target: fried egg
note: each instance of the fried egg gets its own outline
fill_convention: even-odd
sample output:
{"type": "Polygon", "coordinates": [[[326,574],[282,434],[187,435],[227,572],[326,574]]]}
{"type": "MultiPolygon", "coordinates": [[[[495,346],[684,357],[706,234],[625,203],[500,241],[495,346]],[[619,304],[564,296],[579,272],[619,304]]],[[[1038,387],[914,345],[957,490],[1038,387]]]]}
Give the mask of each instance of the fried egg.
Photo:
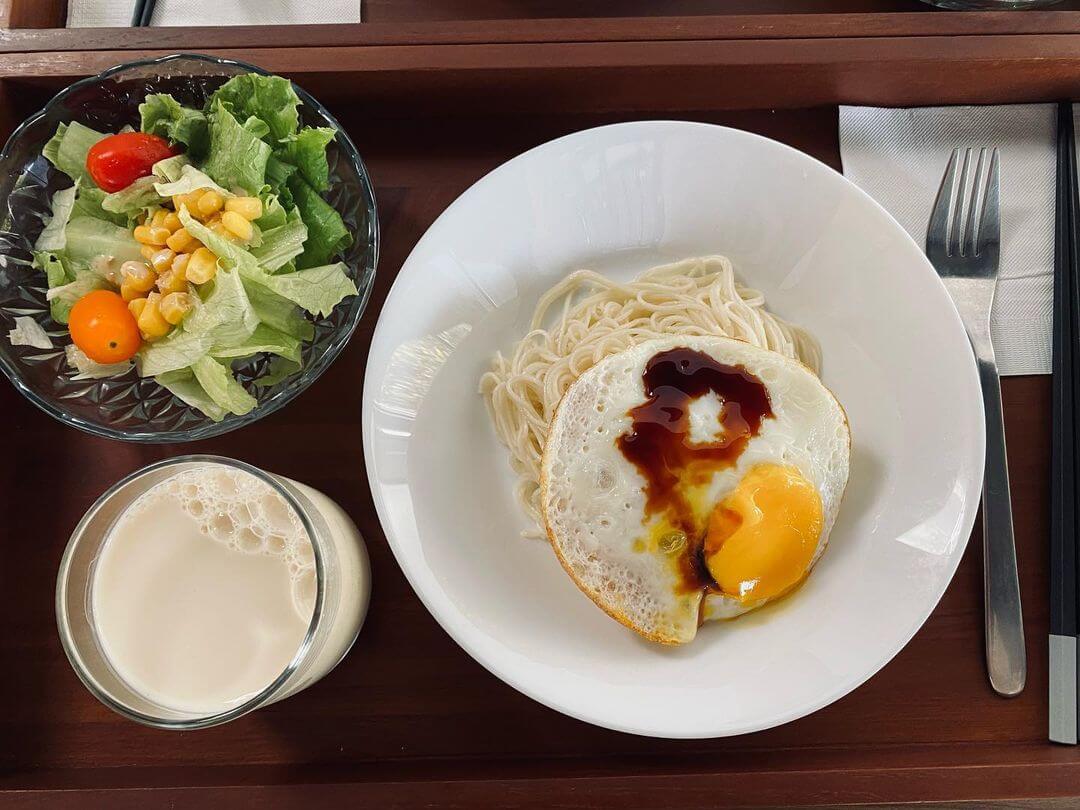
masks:
{"type": "Polygon", "coordinates": [[[675,336],[651,340],[606,358],[580,376],[568,389],[554,414],[543,456],[540,494],[546,531],[560,562],[579,587],[609,615],[652,641],[675,644],[691,641],[703,620],[733,618],[782,596],[800,585],[824,551],[849,475],[850,433],[843,408],[813,372],[794,359],[726,337],[675,336]]]}

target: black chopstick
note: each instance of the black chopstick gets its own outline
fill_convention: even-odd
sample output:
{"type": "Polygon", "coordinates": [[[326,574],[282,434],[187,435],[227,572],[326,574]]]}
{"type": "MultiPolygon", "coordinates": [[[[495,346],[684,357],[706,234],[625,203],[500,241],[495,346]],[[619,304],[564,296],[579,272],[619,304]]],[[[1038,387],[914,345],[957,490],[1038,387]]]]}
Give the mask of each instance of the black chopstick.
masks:
{"type": "Polygon", "coordinates": [[[140,26],[145,27],[150,26],[152,17],[154,13],[156,2],[156,0],[144,0],[141,17],[140,26]]]}
{"type": "Polygon", "coordinates": [[[1053,410],[1051,476],[1050,653],[1049,738],[1057,742],[1077,744],[1077,515],[1076,511],[1077,451],[1075,420],[1080,376],[1077,372],[1075,342],[1080,329],[1080,287],[1077,283],[1078,236],[1077,227],[1078,203],[1074,128],[1071,104],[1063,103],[1058,106],[1053,319],[1053,410]]]}
{"type": "Polygon", "coordinates": [[[146,4],[146,0],[136,0],[133,11],[131,22],[131,27],[138,27],[142,25],[142,17],[144,8],[146,4]]]}

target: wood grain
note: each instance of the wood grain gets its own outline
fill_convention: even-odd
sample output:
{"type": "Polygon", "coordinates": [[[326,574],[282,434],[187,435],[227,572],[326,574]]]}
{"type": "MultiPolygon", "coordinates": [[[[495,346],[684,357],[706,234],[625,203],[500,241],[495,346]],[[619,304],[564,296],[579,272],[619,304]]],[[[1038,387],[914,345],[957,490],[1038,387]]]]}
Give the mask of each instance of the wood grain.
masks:
{"type": "Polygon", "coordinates": [[[1080,13],[1065,11],[1037,11],[1019,15],[1007,12],[869,13],[765,14],[729,13],[706,16],[671,16],[669,7],[662,6],[669,16],[588,17],[576,15],[562,18],[452,20],[406,19],[338,25],[63,29],[21,29],[0,31],[0,52],[123,50],[203,50],[220,47],[266,47],[320,48],[330,46],[469,44],[569,42],[661,42],[764,39],[814,39],[943,36],[997,36],[1080,33],[1080,13]]]}
{"type": "MultiPolygon", "coordinates": [[[[15,551],[0,572],[0,649],[7,668],[0,703],[0,803],[14,807],[107,807],[192,806],[284,808],[293,806],[450,807],[709,807],[1067,796],[1080,785],[1080,752],[1046,744],[1046,563],[1049,379],[1020,378],[1005,380],[1005,406],[1030,663],[1029,689],[1015,701],[996,698],[986,681],[982,649],[981,569],[977,543],[972,543],[949,590],[924,628],[884,671],[849,696],[812,716],[767,732],[726,740],[652,741],[591,727],[543,708],[494,678],[453,644],[422,607],[395,564],[375,515],[364,473],[359,421],[362,373],[373,326],[392,279],[416,240],[447,204],[484,173],[525,148],[582,127],[640,116],[625,113],[445,119],[382,120],[363,107],[340,105],[333,108],[364,154],[376,184],[385,238],[375,293],[353,342],[321,380],[283,411],[228,436],[180,447],[144,447],[108,441],[63,428],[6,385],[0,387],[0,411],[10,462],[0,466],[0,547],[15,551]],[[56,639],[51,602],[56,567],[70,529],[97,495],[113,480],[155,459],[193,451],[227,454],[308,483],[342,503],[367,537],[375,575],[375,599],[358,644],[342,665],[314,688],[225,727],[188,735],[154,731],[124,721],[95,702],[71,672],[56,639]]],[[[836,110],[693,114],[778,138],[837,166],[836,110]]]]}

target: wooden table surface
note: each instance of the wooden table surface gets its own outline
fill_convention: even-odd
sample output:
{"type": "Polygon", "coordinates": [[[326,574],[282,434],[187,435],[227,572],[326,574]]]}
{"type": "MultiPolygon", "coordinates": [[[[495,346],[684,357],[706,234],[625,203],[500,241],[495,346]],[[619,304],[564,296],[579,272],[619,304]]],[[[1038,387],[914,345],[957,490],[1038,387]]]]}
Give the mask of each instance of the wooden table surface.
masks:
{"type": "MultiPolygon", "coordinates": [[[[372,331],[392,278],[424,230],[453,199],[487,171],[530,146],[586,126],[657,115],[648,100],[663,97],[663,75],[644,76],[638,104],[619,83],[618,112],[566,114],[580,98],[554,105],[553,82],[529,117],[446,114],[434,96],[441,82],[421,62],[401,85],[385,79],[365,105],[350,102],[366,85],[335,86],[332,64],[339,52],[306,47],[301,80],[327,101],[365,156],[376,186],[383,237],[376,287],[361,325],[347,349],[320,380],[283,411],[228,436],[184,446],[144,447],[95,438],[64,427],[0,383],[0,431],[10,449],[0,471],[0,660],[6,667],[0,692],[0,807],[376,807],[698,807],[939,801],[997,801],[1080,795],[1080,751],[1047,743],[1046,664],[1050,378],[1010,378],[1003,385],[1029,662],[1028,690],[1014,701],[994,696],[984,675],[980,543],[972,542],[949,590],[924,628],[888,666],[849,696],[803,720],[751,736],[711,741],[652,740],[594,728],[540,706],[506,686],[462,652],[428,614],[400,574],[375,515],[363,465],[360,420],[363,369],[372,331]],[[85,509],[110,483],[152,460],[189,452],[220,453],[304,481],[326,492],[352,515],[367,539],[375,581],[371,610],[357,645],[338,669],[303,693],[222,728],[181,734],[144,729],[108,712],[83,689],[63,656],[53,623],[53,579],[67,536],[85,509]],[[423,89],[424,110],[399,100],[402,87],[423,89]],[[369,101],[395,90],[399,99],[374,115],[369,101]]],[[[110,32],[0,33],[0,138],[43,101],[61,78],[117,60],[110,32]]],[[[779,139],[839,167],[835,102],[866,73],[864,54],[857,65],[802,81],[790,71],[768,74],[778,97],[786,80],[796,86],[782,106],[796,106],[803,91],[817,108],[718,113],[663,108],[661,116],[722,122],[779,139]]],[[[540,0],[368,0],[375,39],[408,37],[411,21],[602,14],[613,7],[630,16],[655,13],[656,3],[540,0]]],[[[988,31],[1050,20],[1061,35],[1033,34],[1031,59],[1017,42],[971,45],[970,64],[996,64],[1000,52],[1024,67],[1006,93],[1055,92],[1080,76],[1072,49],[1080,29],[1080,14],[979,18],[988,31]],[[1070,72],[1050,75],[1062,63],[1070,72]]],[[[806,30],[828,38],[830,12],[923,11],[917,0],[676,0],[663,8],[685,16],[723,11],[807,12],[806,30]]],[[[931,87],[915,65],[934,57],[929,43],[877,84],[900,100],[931,87]]],[[[23,23],[48,26],[63,4],[55,0],[14,0],[23,23]]],[[[127,47],[180,48],[182,32],[131,32],[127,47]]],[[[244,56],[258,61],[260,41],[284,43],[287,33],[243,29],[244,56]]],[[[934,17],[922,13],[902,16],[909,38],[933,33],[934,17]]],[[[537,22],[538,36],[572,37],[558,19],[537,22]]],[[[736,106],[743,97],[728,77],[717,108],[736,106]]],[[[812,68],[829,49],[794,39],[812,68]]],[[[700,99],[712,67],[704,66],[686,93],[700,99]]],[[[278,47],[268,67],[285,70],[294,53],[278,47]]],[[[469,39],[469,23],[446,23],[449,39],[469,39]]],[[[604,53],[590,48],[584,69],[603,70],[604,53]]],[[[329,45],[357,35],[320,28],[329,45]]],[[[228,51],[228,35],[217,32],[211,47],[228,51]]],[[[642,34],[631,19],[622,26],[630,40],[642,34]]],[[[363,45],[348,52],[364,71],[363,45]]],[[[665,35],[678,38],[682,25],[668,21],[665,35]]],[[[493,22],[474,29],[485,35],[502,30],[493,22]]],[[[530,34],[516,25],[502,42],[530,34]]],[[[954,29],[965,21],[953,15],[940,18],[954,29]]],[[[755,50],[740,68],[752,75],[755,50]]],[[[978,90],[993,98],[995,79],[978,90]]]]}
{"type": "MultiPolygon", "coordinates": [[[[375,515],[364,472],[360,434],[361,380],[371,333],[389,285],[413,244],[445,206],[484,172],[531,145],[611,117],[555,117],[521,123],[473,120],[446,131],[434,147],[423,128],[366,121],[361,113],[336,109],[370,165],[381,209],[384,243],[375,292],[354,340],[323,378],[283,411],[225,437],[178,447],[145,447],[95,438],[64,427],[36,409],[8,385],[0,386],[0,421],[8,446],[8,462],[0,466],[0,546],[8,555],[0,569],[0,658],[6,666],[0,709],[0,789],[0,805],[82,807],[92,797],[112,807],[144,807],[161,802],[227,802],[234,807],[284,807],[315,800],[320,807],[359,800],[381,808],[439,805],[689,807],[1057,796],[1080,792],[1080,754],[1046,743],[1048,377],[1008,378],[1004,391],[1030,665],[1028,690],[1014,701],[996,697],[986,681],[982,648],[981,570],[978,543],[972,543],[949,590],[925,627],[886,669],[849,696],[801,721],[758,734],[713,741],[654,741],[594,728],[540,706],[501,683],[456,647],[424,609],[398,570],[375,515]],[[337,499],[360,525],[372,556],[375,587],[370,613],[355,649],[324,681],[296,696],[219,729],[181,734],[145,729],[111,714],[82,688],[61,652],[53,621],[53,579],[68,534],[86,507],[114,480],[153,460],[186,452],[223,453],[308,483],[337,499]],[[167,788],[152,795],[126,788],[167,788]]],[[[711,119],[776,137],[838,165],[835,109],[778,113],[737,113],[711,119]]]]}

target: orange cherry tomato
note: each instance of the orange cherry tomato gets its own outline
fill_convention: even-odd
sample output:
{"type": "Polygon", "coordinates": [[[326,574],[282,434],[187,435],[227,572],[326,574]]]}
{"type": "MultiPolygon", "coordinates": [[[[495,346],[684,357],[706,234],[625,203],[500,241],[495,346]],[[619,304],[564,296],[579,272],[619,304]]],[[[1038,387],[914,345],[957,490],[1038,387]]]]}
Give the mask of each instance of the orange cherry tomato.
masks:
{"type": "Polygon", "coordinates": [[[135,319],[120,295],[108,290],[96,290],[85,295],[77,301],[70,311],[68,326],[74,344],[92,360],[104,364],[118,363],[130,359],[137,351],[141,343],[141,336],[135,319]]]}
{"type": "Polygon", "coordinates": [[[88,152],[86,161],[87,169],[96,184],[107,192],[115,192],[126,188],[137,179],[150,175],[153,165],[161,160],[175,155],[179,152],[161,137],[141,132],[128,132],[109,136],[94,144],[88,152]]]}

